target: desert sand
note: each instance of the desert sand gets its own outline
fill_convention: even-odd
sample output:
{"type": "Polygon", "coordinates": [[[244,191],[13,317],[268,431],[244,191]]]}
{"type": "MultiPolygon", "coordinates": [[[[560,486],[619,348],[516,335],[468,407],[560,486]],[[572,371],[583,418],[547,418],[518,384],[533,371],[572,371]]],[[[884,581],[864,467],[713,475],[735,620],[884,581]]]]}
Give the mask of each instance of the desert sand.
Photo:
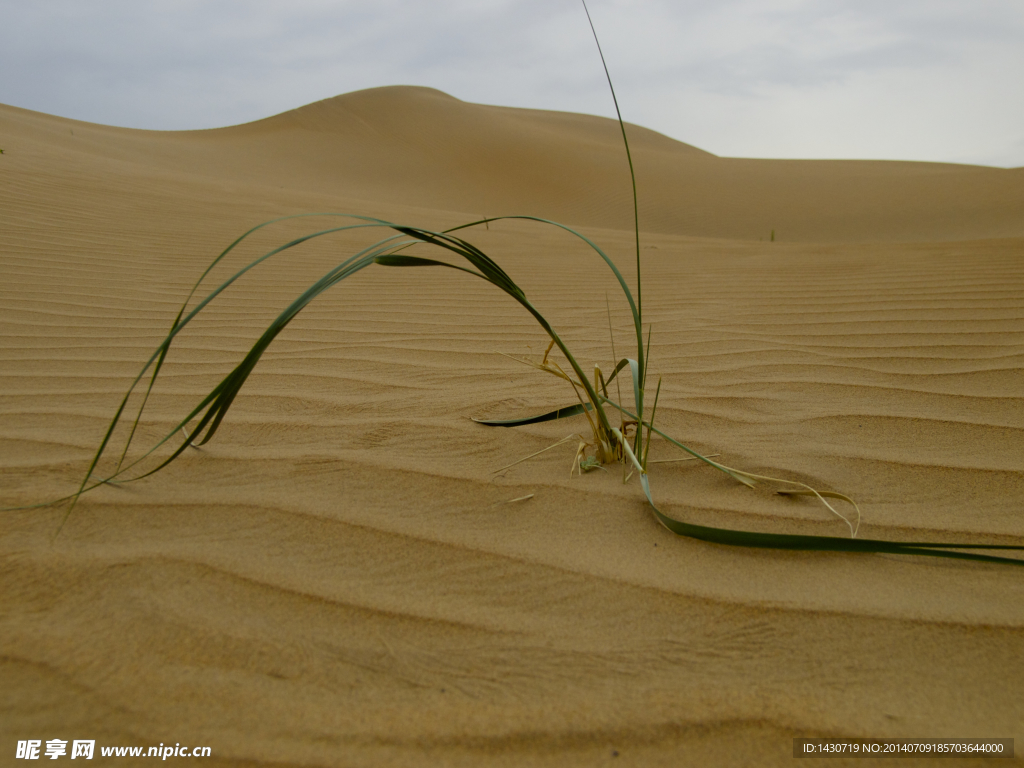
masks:
{"type": "MultiPolygon", "coordinates": [[[[479,426],[470,417],[521,417],[575,401],[567,384],[498,354],[540,356],[547,337],[523,309],[488,284],[453,271],[369,268],[320,297],[271,346],[213,441],[143,481],[88,492],[55,538],[67,505],[3,512],[0,541],[0,764],[10,764],[17,739],[95,739],[98,745],[209,745],[208,765],[400,766],[791,765],[793,737],[1013,737],[1024,751],[1024,568],[930,558],[743,550],[675,537],[654,520],[637,484],[616,467],[571,478],[572,443],[500,472],[495,470],[587,427],[582,418],[507,430],[479,426]]],[[[1024,170],[907,162],[745,160],[720,157],[630,125],[640,195],[645,321],[653,324],[651,374],[664,377],[657,419],[666,432],[730,465],[846,493],[862,506],[861,537],[1024,544],[1024,170]]],[[[428,88],[394,87],[347,94],[247,125],[186,133],[103,127],[0,105],[0,506],[32,505],[74,493],[126,389],[164,335],[193,283],[213,257],[250,226],[284,214],[342,211],[436,229],[499,213],[543,216],[575,226],[603,247],[635,281],[629,177],[617,124],[604,118],[469,104],[428,88]]],[[[313,280],[373,238],[360,232],[314,240],[249,273],[212,305],[176,344],[139,429],[136,456],[155,442],[233,367],[271,319],[313,280]]],[[[585,366],[612,367],[609,321],[619,356],[630,353],[629,313],[606,267],[569,235],[531,223],[502,221],[471,233],[541,307],[585,366]]],[[[816,501],[749,489],[694,463],[661,463],[651,470],[652,491],[666,514],[710,526],[842,536],[847,528],[816,501]]],[[[301,219],[263,229],[214,273],[211,287],[258,254],[333,220],[301,219]]],[[[654,441],[653,459],[680,457],[667,443],[654,441]]]]}

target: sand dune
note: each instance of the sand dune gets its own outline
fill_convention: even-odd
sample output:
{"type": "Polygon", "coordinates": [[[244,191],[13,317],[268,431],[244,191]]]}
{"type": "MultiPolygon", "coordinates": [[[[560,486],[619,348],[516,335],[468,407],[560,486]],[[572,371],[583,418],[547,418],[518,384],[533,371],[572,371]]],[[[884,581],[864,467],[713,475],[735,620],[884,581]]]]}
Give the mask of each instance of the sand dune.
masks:
{"type": "MultiPolygon", "coordinates": [[[[540,354],[546,338],[527,314],[488,285],[446,271],[368,269],[319,299],[271,346],[213,443],[137,484],[88,493],[55,541],[63,506],[4,513],[0,545],[0,731],[6,755],[18,739],[95,739],[103,745],[208,744],[214,765],[790,765],[793,736],[1013,737],[1024,746],[1024,569],[938,560],[737,550],[674,537],[653,520],[636,485],[612,470],[569,479],[572,445],[498,473],[493,471],[586,426],[577,419],[507,431],[479,427],[470,416],[525,415],[574,400],[564,384],[495,353],[540,354]]],[[[652,372],[664,376],[658,419],[671,434],[736,466],[844,492],[861,502],[865,537],[1022,543],[1024,530],[1024,171],[923,163],[724,159],[631,125],[640,187],[645,319],[653,324],[652,372]]],[[[276,216],[309,211],[352,211],[439,229],[482,215],[531,214],[573,223],[609,251],[633,281],[628,175],[615,124],[602,118],[467,104],[427,88],[382,88],[337,97],[247,125],[197,132],[133,132],[0,106],[0,506],[36,503],[73,493],[120,399],[206,264],[247,227],[276,216]]],[[[230,369],[271,319],[309,283],[370,238],[360,233],[311,242],[245,276],[180,339],[139,431],[150,446],[230,369]]],[[[627,315],[606,269],[564,233],[508,220],[472,235],[518,281],[587,365],[611,366],[606,293],[620,356],[628,346],[627,315]]],[[[842,536],[846,528],[817,504],[749,490],[692,464],[660,464],[650,480],[664,512],[702,524],[842,536]]],[[[214,277],[279,243],[331,221],[306,219],[269,227],[214,277]]]]}
{"type": "MultiPolygon", "coordinates": [[[[581,115],[468,104],[427,88],[390,87],[343,95],[247,125],[199,132],[149,132],[90,125],[5,107],[0,115],[6,141],[24,153],[58,151],[64,161],[90,166],[99,162],[98,172],[167,173],[217,184],[234,183],[485,215],[516,213],[547,216],[566,223],[627,229],[632,226],[628,173],[617,124],[611,120],[581,115]]],[[[1024,236],[1024,170],[930,163],[843,161],[778,161],[720,158],[646,129],[629,126],[641,193],[641,219],[647,232],[704,237],[768,240],[773,229],[781,242],[930,241],[1024,236]]]]}

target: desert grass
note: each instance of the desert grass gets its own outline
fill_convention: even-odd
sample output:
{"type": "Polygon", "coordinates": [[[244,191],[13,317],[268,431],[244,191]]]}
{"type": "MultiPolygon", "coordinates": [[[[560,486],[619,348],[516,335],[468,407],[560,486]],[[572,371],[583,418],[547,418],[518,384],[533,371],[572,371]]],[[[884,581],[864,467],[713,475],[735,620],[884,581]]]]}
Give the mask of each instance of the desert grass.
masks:
{"type": "Polygon", "coordinates": [[[551,342],[541,361],[524,361],[566,382],[572,389],[574,402],[534,416],[502,420],[477,420],[481,425],[506,428],[578,416],[584,417],[590,429],[586,437],[575,433],[559,443],[577,441],[571,474],[619,463],[626,481],[635,476],[656,519],[672,533],[718,544],[775,549],[917,555],[1024,565],[1024,560],[964,550],[1024,550],[1024,546],[946,542],[898,542],[856,538],[861,516],[855,501],[843,493],[813,488],[801,482],[760,475],[714,461],[713,455],[696,452],[655,426],[660,379],[649,415],[645,403],[650,358],[651,328],[644,332],[637,186],[626,129],[594,25],[586,11],[613,99],[632,181],[637,280],[634,292],[611,257],[596,242],[567,225],[534,216],[487,217],[440,231],[357,214],[313,213],[277,218],[252,227],[223,250],[198,278],[171,324],[170,330],[142,367],[120,403],[76,492],[61,500],[69,503],[54,535],[59,535],[82,494],[99,486],[136,482],[163,469],[193,446],[201,446],[212,440],[265,351],[290,322],[321,294],[369,266],[447,268],[487,282],[519,304],[535,319],[551,342]],[[159,441],[131,460],[129,454],[150,397],[175,341],[196,317],[242,276],[270,259],[314,239],[358,230],[380,235],[376,241],[331,268],[293,300],[264,331],[239,363],[159,441]],[[607,375],[595,364],[590,376],[540,310],[529,299],[524,291],[491,257],[466,238],[467,231],[505,220],[529,221],[539,226],[556,228],[583,242],[613,275],[629,308],[635,340],[635,354],[619,359],[607,375]],[[847,524],[850,537],[815,536],[747,531],[697,525],[665,515],[656,505],[650,486],[651,448],[653,435],[698,461],[751,488],[760,482],[781,486],[776,493],[791,496],[813,496],[847,524]],[[252,261],[205,295],[200,291],[215,268],[255,233],[282,221],[317,217],[333,219],[338,225],[313,231],[275,247],[252,261]],[[131,422],[123,445],[115,452],[111,443],[119,425],[130,418],[131,422]],[[628,373],[633,403],[623,402],[620,377],[628,373]],[[829,499],[849,504],[855,512],[851,518],[839,512],[829,499]],[[112,471],[98,471],[108,454],[118,455],[112,471]],[[134,396],[139,402],[133,417],[128,414],[134,396]],[[614,381],[616,398],[608,391],[614,381]]]}

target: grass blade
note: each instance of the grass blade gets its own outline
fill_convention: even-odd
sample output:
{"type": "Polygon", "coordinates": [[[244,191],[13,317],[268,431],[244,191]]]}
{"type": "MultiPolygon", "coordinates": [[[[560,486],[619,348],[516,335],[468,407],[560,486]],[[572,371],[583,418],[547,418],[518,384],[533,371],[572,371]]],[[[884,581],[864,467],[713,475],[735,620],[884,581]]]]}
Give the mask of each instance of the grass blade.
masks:
{"type": "MultiPolygon", "coordinates": [[[[637,282],[637,312],[636,319],[638,326],[638,359],[640,374],[640,396],[636,404],[638,414],[644,415],[643,394],[646,377],[646,357],[642,341],[642,281],[641,276],[638,201],[635,172],[624,123],[610,74],[597,33],[585,1],[581,0],[596,44],[612,97],[623,141],[630,173],[632,191],[637,282]]],[[[639,441],[635,445],[639,448],[639,441]]]]}
{"type": "Polygon", "coordinates": [[[515,427],[544,422],[575,416],[591,410],[593,406],[589,403],[578,404],[561,408],[536,416],[517,419],[503,420],[496,420],[472,418],[474,422],[487,426],[500,427],[515,427]]]}

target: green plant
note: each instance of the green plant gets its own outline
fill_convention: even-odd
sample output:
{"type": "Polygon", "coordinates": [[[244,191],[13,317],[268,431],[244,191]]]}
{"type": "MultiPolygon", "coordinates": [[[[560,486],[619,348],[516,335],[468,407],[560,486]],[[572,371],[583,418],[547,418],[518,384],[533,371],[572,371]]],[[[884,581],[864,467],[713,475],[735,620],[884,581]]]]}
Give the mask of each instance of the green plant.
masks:
{"type": "Polygon", "coordinates": [[[230,244],[206,269],[190,291],[163,341],[149,358],[123,398],[76,493],[64,499],[71,501],[56,533],[61,531],[81,494],[100,485],[126,483],[146,477],[169,465],[191,445],[202,445],[212,440],[238,393],[271,343],[310,302],[343,280],[372,265],[391,267],[437,267],[455,270],[483,280],[508,295],[531,314],[551,340],[547,351],[537,367],[570,383],[578,402],[537,416],[503,421],[485,420],[479,423],[496,427],[511,427],[582,415],[590,426],[590,441],[581,438],[573,468],[580,472],[617,461],[637,477],[656,518],[673,533],[706,541],[737,546],[820,551],[881,552],[1024,564],[1024,560],[954,550],[1022,550],[1024,546],[923,542],[897,542],[856,539],[856,525],[848,520],[852,538],[760,533],[695,525],[664,515],[653,502],[648,473],[651,438],[653,433],[700,461],[746,485],[766,480],[791,486],[778,493],[815,496],[838,515],[826,498],[838,499],[856,506],[846,495],[813,489],[801,483],[760,476],[720,464],[680,443],[654,426],[660,382],[648,417],[645,406],[650,339],[643,336],[639,219],[635,175],[625,127],[596,32],[587,13],[615,105],[632,180],[637,276],[636,297],[612,259],[593,240],[563,224],[531,216],[508,216],[482,219],[440,232],[359,215],[329,213],[282,217],[254,227],[230,244]],[[241,276],[276,255],[311,240],[340,232],[361,229],[388,231],[387,235],[331,269],[299,295],[270,325],[234,369],[163,438],[141,456],[129,462],[126,458],[147,403],[175,339],[198,314],[241,276]],[[635,357],[620,359],[606,379],[596,366],[592,381],[556,331],[508,274],[492,259],[460,234],[467,229],[505,219],[525,220],[561,229],[584,242],[610,268],[630,309],[636,344],[635,357]],[[253,233],[279,221],[315,216],[342,218],[346,223],[307,234],[277,247],[243,267],[189,310],[188,306],[214,267],[253,233]],[[132,396],[148,375],[149,380],[114,472],[102,479],[93,477],[132,396]],[[608,385],[627,369],[631,380],[635,413],[609,396],[608,385]],[[122,476],[181,435],[185,435],[168,455],[151,468],[127,479],[122,476]],[[465,261],[469,265],[420,256],[413,249],[427,247],[465,261]],[[570,371],[549,358],[551,349],[558,347],[570,371]],[[189,434],[185,429],[195,420],[199,421],[189,434]]]}

